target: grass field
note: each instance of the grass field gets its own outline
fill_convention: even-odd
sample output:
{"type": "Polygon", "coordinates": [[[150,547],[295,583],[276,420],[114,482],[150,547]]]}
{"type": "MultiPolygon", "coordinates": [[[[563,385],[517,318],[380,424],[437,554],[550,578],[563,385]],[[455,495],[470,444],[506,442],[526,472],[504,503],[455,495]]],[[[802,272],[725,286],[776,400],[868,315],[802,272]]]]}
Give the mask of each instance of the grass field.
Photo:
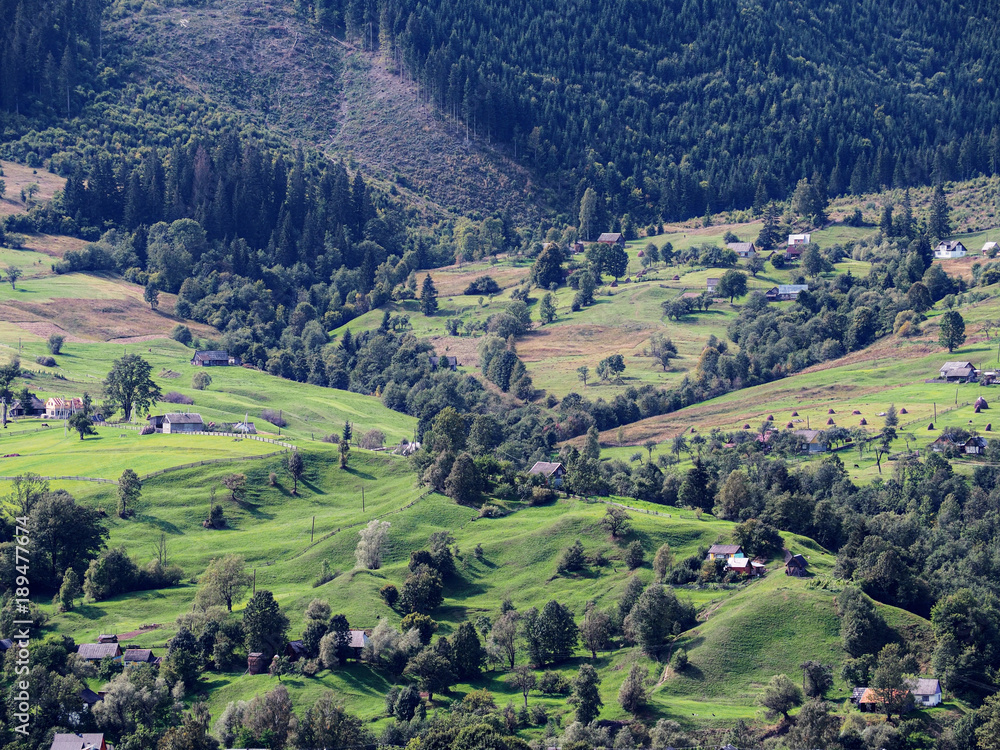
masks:
{"type": "MultiPolygon", "coordinates": [[[[34,357],[47,353],[43,337],[26,334],[21,341],[20,355],[25,368],[32,373],[30,388],[43,400],[49,396],[80,396],[85,390],[100,402],[101,383],[114,359],[125,353],[138,353],[152,365],[154,377],[164,394],[174,390],[195,399],[192,406],[159,403],[154,413],[185,410],[200,413],[206,422],[229,423],[243,420],[247,414],[261,432],[277,433],[279,429],[260,418],[264,408],[280,412],[288,424],[281,432],[292,437],[319,440],[330,433],[339,432],[345,420],[351,420],[358,436],[376,426],[387,435],[387,444],[396,443],[403,438],[412,439],[416,419],[388,409],[375,397],[284,380],[261,371],[240,367],[218,367],[209,369],[213,382],[207,390],[199,391],[191,387],[191,376],[200,369],[189,364],[193,350],[170,339],[157,339],[129,344],[93,343],[65,343],[54,369],[35,364],[34,357]]],[[[8,354],[18,353],[17,346],[12,346],[5,340],[8,354]]],[[[6,331],[0,326],[0,341],[6,331]]]]}

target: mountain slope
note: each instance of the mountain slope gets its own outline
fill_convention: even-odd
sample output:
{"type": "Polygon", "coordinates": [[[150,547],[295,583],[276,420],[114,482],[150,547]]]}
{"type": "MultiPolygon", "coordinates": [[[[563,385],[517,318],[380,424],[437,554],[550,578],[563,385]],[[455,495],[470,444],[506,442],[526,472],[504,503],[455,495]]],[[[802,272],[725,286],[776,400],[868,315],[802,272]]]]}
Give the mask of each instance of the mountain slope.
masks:
{"type": "Polygon", "coordinates": [[[388,188],[395,186],[408,201],[435,216],[492,212],[504,207],[519,223],[535,216],[527,172],[485,144],[468,142],[464,131],[436,117],[417,97],[416,87],[386,73],[381,63],[295,15],[280,4],[247,4],[230,0],[215,0],[203,5],[165,6],[138,15],[122,13],[112,28],[121,40],[141,52],[141,68],[149,82],[180,86],[236,110],[257,125],[345,160],[388,188]]]}

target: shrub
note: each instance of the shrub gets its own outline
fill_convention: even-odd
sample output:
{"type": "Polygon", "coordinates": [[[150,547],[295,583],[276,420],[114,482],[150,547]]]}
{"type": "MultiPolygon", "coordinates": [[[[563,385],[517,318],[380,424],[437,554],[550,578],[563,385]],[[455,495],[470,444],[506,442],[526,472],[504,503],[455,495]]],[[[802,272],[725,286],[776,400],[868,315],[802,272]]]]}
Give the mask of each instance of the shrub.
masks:
{"type": "Polygon", "coordinates": [[[277,485],[277,474],[274,472],[270,472],[268,477],[269,485],[273,487],[277,485]]]}
{"type": "Polygon", "coordinates": [[[557,497],[556,492],[546,487],[533,487],[532,494],[528,505],[535,506],[548,504],[555,501],[557,497]]]}
{"type": "Polygon", "coordinates": [[[671,660],[670,665],[675,672],[681,672],[685,670],[688,665],[689,661],[687,653],[684,649],[680,649],[675,652],[671,660]]]}
{"type": "Polygon", "coordinates": [[[376,429],[372,429],[362,435],[358,442],[359,447],[369,450],[375,450],[383,447],[385,440],[385,434],[380,430],[376,429]]]}
{"type": "Polygon", "coordinates": [[[302,662],[301,671],[303,675],[311,677],[315,676],[320,670],[320,663],[318,659],[312,659],[302,662]]]}
{"type": "Polygon", "coordinates": [[[278,427],[285,427],[288,423],[283,419],[282,412],[271,409],[264,409],[261,413],[261,418],[270,423],[278,427]]]}
{"type": "Polygon", "coordinates": [[[484,518],[499,518],[504,515],[502,509],[497,506],[486,504],[481,507],[479,517],[484,518]]]}
{"type": "Polygon", "coordinates": [[[212,383],[212,379],[210,375],[202,370],[194,374],[192,378],[192,387],[197,390],[205,390],[212,383]]]}
{"type": "Polygon", "coordinates": [[[185,345],[190,345],[193,339],[192,333],[186,325],[178,324],[173,329],[171,333],[171,338],[185,345]]]}
{"type": "Polygon", "coordinates": [[[56,334],[51,334],[48,340],[47,345],[50,354],[55,355],[60,354],[61,348],[64,343],[65,339],[63,336],[56,334]]]}
{"type": "Polygon", "coordinates": [[[479,277],[469,284],[463,293],[466,295],[492,295],[499,294],[502,290],[498,283],[488,275],[479,277]]]}
{"type": "Polygon", "coordinates": [[[190,397],[175,391],[172,391],[165,394],[160,400],[167,403],[190,405],[194,404],[194,400],[190,397]]]}
{"type": "Polygon", "coordinates": [[[151,425],[147,424],[141,428],[139,434],[144,435],[155,434],[155,428],[151,425]]]}
{"type": "Polygon", "coordinates": [[[567,679],[559,673],[552,671],[545,671],[538,682],[537,687],[540,692],[544,694],[557,695],[565,695],[569,693],[571,689],[571,685],[567,679]]]}
{"type": "Polygon", "coordinates": [[[399,598],[399,593],[397,587],[392,584],[387,584],[379,590],[379,594],[385,603],[391,608],[395,606],[399,598]]]}
{"type": "Polygon", "coordinates": [[[625,550],[624,561],[631,571],[643,565],[644,560],[644,551],[640,542],[636,540],[630,543],[625,550]]]}
{"type": "Polygon", "coordinates": [[[35,360],[37,364],[47,367],[52,367],[56,366],[57,362],[53,357],[49,356],[37,356],[35,360]]]}

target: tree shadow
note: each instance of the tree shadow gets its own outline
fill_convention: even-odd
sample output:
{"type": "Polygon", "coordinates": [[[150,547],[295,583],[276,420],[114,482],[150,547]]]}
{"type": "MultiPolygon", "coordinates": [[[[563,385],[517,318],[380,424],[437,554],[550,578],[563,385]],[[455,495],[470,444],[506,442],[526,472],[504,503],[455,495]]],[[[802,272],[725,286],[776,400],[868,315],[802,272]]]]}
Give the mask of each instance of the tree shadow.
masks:
{"type": "Polygon", "coordinates": [[[104,611],[96,606],[85,604],[80,604],[71,611],[77,614],[88,620],[98,620],[104,617],[104,611]]]}
{"type": "Polygon", "coordinates": [[[145,523],[156,528],[165,533],[173,535],[182,535],[184,532],[177,526],[173,523],[148,514],[141,513],[134,517],[137,522],[145,523]]]}

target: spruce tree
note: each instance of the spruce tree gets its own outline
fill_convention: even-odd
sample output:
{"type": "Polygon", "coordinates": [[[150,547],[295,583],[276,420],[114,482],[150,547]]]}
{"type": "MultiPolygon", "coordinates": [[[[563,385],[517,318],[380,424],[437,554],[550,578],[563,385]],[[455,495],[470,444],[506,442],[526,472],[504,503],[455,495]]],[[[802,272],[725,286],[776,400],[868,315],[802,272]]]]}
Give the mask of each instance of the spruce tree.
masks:
{"type": "Polygon", "coordinates": [[[427,274],[423,282],[420,298],[422,312],[428,316],[432,315],[438,310],[437,292],[430,275],[427,274]]]}
{"type": "Polygon", "coordinates": [[[951,226],[949,215],[951,210],[949,206],[941,184],[939,183],[935,185],[931,201],[928,229],[930,235],[940,240],[951,234],[951,226]]]}

